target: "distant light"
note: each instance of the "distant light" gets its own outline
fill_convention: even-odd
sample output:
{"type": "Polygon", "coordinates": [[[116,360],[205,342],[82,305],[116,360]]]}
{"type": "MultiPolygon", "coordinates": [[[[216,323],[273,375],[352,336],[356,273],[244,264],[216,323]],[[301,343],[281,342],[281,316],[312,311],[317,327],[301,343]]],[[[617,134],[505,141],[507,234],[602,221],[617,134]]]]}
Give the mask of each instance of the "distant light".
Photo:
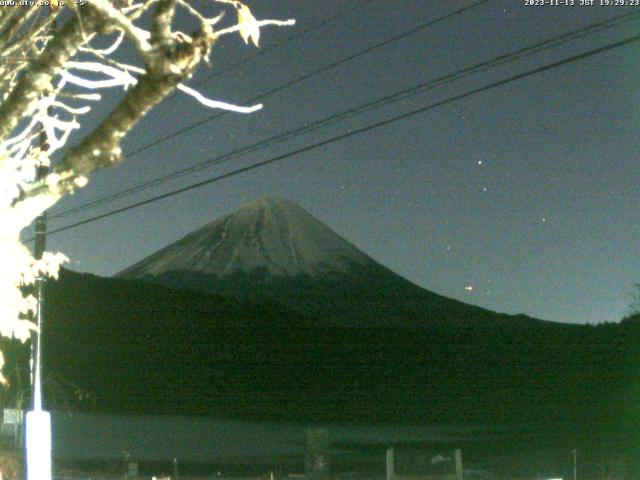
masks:
{"type": "Polygon", "coordinates": [[[468,292],[472,292],[473,290],[473,286],[469,285],[465,287],[465,290],[468,292]]]}
{"type": "Polygon", "coordinates": [[[478,165],[482,165],[483,163],[483,161],[482,160],[478,160],[477,163],[478,165]]]}

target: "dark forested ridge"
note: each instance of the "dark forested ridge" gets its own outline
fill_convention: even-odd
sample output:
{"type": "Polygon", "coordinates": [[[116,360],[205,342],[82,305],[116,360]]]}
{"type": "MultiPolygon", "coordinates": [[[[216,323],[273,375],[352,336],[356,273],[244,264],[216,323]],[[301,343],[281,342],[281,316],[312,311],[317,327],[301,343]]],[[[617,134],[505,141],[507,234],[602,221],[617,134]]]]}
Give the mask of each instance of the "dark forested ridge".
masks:
{"type": "Polygon", "coordinates": [[[579,422],[619,429],[638,425],[638,318],[618,324],[583,326],[534,321],[497,314],[472,318],[431,321],[427,314],[420,324],[385,326],[342,325],[294,312],[273,301],[249,302],[129,280],[102,278],[63,270],[60,280],[48,282],[46,307],[45,369],[73,382],[90,393],[90,399],[75,406],[93,411],[200,414],[241,418],[320,422],[337,421],[390,423],[465,422],[519,423],[524,422],[579,422]]]}

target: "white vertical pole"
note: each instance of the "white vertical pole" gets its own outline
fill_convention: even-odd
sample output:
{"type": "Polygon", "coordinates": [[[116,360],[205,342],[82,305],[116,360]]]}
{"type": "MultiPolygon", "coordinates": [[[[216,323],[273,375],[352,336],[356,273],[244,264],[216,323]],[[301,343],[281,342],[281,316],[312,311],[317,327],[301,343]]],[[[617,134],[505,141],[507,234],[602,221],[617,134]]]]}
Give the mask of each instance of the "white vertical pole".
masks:
{"type": "Polygon", "coordinates": [[[394,472],[394,450],[392,446],[391,448],[387,449],[386,454],[386,479],[389,480],[394,480],[395,473],[394,472]]]}
{"type": "Polygon", "coordinates": [[[33,382],[33,401],[32,410],[26,413],[26,448],[27,470],[27,480],[51,480],[51,421],[49,412],[42,411],[42,383],[41,370],[42,364],[41,360],[43,316],[43,297],[44,277],[39,277],[36,282],[38,293],[37,319],[38,329],[35,339],[36,343],[33,382]]]}
{"type": "Polygon", "coordinates": [[[44,279],[40,278],[38,282],[38,308],[37,313],[38,321],[37,344],[36,344],[32,410],[26,413],[26,446],[27,468],[27,480],[51,480],[51,421],[49,412],[42,411],[41,349],[41,337],[43,321],[42,315],[43,299],[43,285],[44,279]]]}
{"type": "Polygon", "coordinates": [[[51,480],[51,424],[49,412],[38,410],[28,411],[26,417],[26,438],[27,460],[27,480],[51,480]]]}
{"type": "Polygon", "coordinates": [[[462,457],[461,450],[456,448],[455,453],[455,460],[456,476],[456,480],[463,480],[463,470],[462,457]]]}
{"type": "MultiPolygon", "coordinates": [[[[35,335],[32,335],[32,365],[33,371],[32,382],[33,402],[31,411],[27,412],[26,419],[26,442],[27,480],[51,480],[51,421],[49,413],[42,410],[42,377],[41,373],[42,363],[42,337],[44,320],[43,315],[44,287],[47,278],[40,273],[35,283],[38,300],[36,316],[38,329],[35,335]],[[35,352],[33,347],[35,341],[35,352]]],[[[46,210],[35,221],[35,235],[34,258],[41,259],[46,245],[46,210]]],[[[39,165],[35,176],[39,180],[43,180],[49,172],[48,165],[39,165]]],[[[42,131],[40,149],[44,152],[48,150],[47,133],[42,131]]],[[[48,33],[52,35],[56,27],[55,16],[48,33]]]]}

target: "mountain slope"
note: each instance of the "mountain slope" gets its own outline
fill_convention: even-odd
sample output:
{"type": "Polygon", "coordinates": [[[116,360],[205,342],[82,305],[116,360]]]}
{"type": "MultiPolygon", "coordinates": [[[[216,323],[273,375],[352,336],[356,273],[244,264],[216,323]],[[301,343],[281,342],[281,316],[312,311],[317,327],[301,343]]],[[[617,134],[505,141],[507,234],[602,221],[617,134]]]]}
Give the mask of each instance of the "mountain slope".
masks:
{"type": "Polygon", "coordinates": [[[604,431],[638,419],[638,390],[628,386],[637,383],[639,329],[628,324],[596,327],[557,324],[518,316],[501,315],[446,298],[417,287],[366,256],[301,209],[285,201],[266,199],[252,204],[197,231],[110,279],[64,271],[59,281],[47,283],[45,367],[90,392],[97,410],[148,413],[181,413],[311,422],[356,421],[371,423],[488,422],[493,424],[562,421],[587,426],[606,424],[604,431]]]}
{"type": "Polygon", "coordinates": [[[212,222],[118,274],[122,278],[139,278],[145,276],[155,276],[174,271],[189,271],[221,277],[238,272],[252,272],[260,269],[271,275],[319,275],[345,272],[354,265],[371,265],[376,263],[293,202],[280,199],[264,198],[245,205],[232,214],[212,222]]]}
{"type": "Polygon", "coordinates": [[[637,362],[638,334],[623,325],[595,327],[537,323],[525,328],[498,328],[495,324],[470,326],[440,324],[421,328],[397,327],[362,328],[355,326],[327,324],[271,304],[252,304],[191,291],[174,290],[144,282],[102,278],[63,271],[59,281],[47,283],[44,369],[90,392],[93,404],[84,405],[88,410],[135,413],[178,413],[293,421],[354,421],[372,423],[488,422],[492,424],[564,421],[593,425],[633,418],[638,390],[629,390],[637,362]]]}
{"type": "Polygon", "coordinates": [[[297,205],[287,200],[266,198],[245,205],[233,213],[210,223],[119,273],[116,277],[154,282],[174,288],[190,289],[248,300],[274,299],[291,309],[331,323],[343,323],[363,325],[420,325],[426,322],[510,322],[515,326],[538,321],[521,316],[507,317],[439,295],[414,285],[366,255],[297,205]]]}

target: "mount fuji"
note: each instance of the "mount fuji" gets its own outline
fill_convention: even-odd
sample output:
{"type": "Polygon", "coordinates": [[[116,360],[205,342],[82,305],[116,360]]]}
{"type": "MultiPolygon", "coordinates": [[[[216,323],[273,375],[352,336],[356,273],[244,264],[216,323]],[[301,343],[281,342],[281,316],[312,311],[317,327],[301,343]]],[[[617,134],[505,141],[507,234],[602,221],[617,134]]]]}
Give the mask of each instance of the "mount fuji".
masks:
{"type": "Polygon", "coordinates": [[[210,223],[118,274],[122,277],[137,278],[149,275],[156,276],[177,271],[188,271],[223,277],[239,272],[252,273],[259,271],[269,276],[295,276],[300,275],[321,276],[347,272],[354,266],[373,266],[377,263],[293,202],[276,198],[263,198],[245,205],[234,212],[210,223]]]}
{"type": "MultiPolygon", "coordinates": [[[[59,280],[47,282],[44,307],[47,333],[43,336],[44,370],[70,382],[87,393],[79,408],[100,412],[192,414],[283,421],[394,423],[463,422],[548,423],[552,420],[578,425],[622,427],[622,420],[633,426],[639,417],[637,389],[627,387],[637,380],[639,321],[597,326],[564,324],[490,312],[420,288],[370,258],[297,205],[281,199],[261,199],[207,225],[123,271],[114,279],[62,270],[59,280]]],[[[23,348],[21,364],[27,366],[29,349],[23,348]]]]}
{"type": "Polygon", "coordinates": [[[417,286],[372,259],[295,203],[280,198],[262,198],[240,208],[235,212],[215,220],[117,274],[116,278],[144,280],[173,288],[195,290],[254,301],[273,300],[291,309],[328,322],[371,325],[417,325],[436,322],[471,322],[491,320],[516,324],[540,321],[521,316],[501,315],[442,296],[417,286]]]}

